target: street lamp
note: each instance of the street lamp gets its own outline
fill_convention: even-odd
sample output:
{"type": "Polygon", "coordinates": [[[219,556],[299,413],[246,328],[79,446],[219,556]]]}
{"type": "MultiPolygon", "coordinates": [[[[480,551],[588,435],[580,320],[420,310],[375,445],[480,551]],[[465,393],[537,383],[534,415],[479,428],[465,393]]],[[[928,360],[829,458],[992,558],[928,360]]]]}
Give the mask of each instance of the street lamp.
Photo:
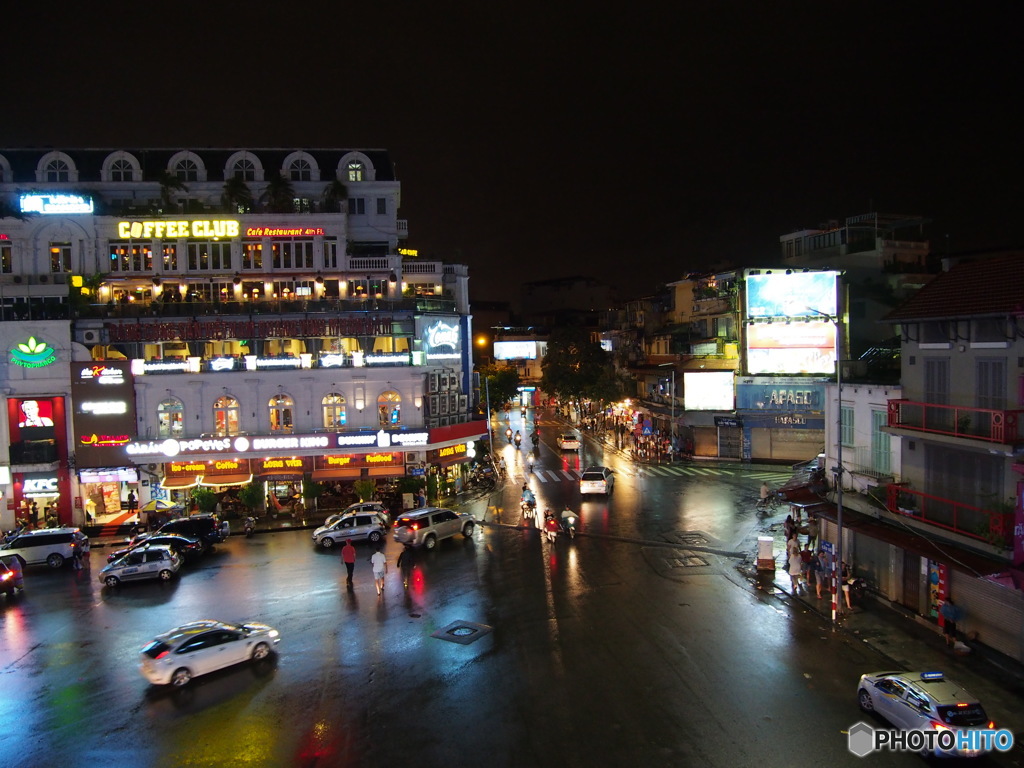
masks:
{"type": "Polygon", "coordinates": [[[832,602],[832,622],[837,624],[839,612],[838,603],[842,585],[839,583],[843,553],[843,489],[842,485],[843,463],[842,407],[842,325],[838,315],[834,316],[811,307],[807,307],[808,310],[825,318],[835,326],[836,332],[837,429],[837,465],[835,470],[837,499],[837,520],[836,555],[833,559],[832,570],[833,597],[832,602]]]}
{"type": "Polygon", "coordinates": [[[675,363],[669,363],[659,364],[659,367],[672,366],[671,375],[670,407],[671,431],[671,448],[673,457],[676,449],[676,425],[674,417],[675,389],[675,363]]]}

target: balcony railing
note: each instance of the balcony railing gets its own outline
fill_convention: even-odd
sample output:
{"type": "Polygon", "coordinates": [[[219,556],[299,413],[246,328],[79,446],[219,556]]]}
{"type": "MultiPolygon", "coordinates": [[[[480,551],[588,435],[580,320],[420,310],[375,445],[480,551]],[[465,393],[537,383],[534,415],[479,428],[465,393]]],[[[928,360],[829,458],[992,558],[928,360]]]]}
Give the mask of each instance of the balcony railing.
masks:
{"type": "Polygon", "coordinates": [[[888,402],[888,427],[940,434],[999,444],[1013,444],[1024,439],[1021,428],[1022,422],[1020,416],[1024,411],[977,408],[934,404],[900,399],[895,399],[888,402]]]}
{"type": "Polygon", "coordinates": [[[1012,544],[1013,512],[995,511],[981,508],[911,489],[902,484],[893,483],[887,487],[887,507],[889,511],[995,546],[1006,548],[1012,544]]]}

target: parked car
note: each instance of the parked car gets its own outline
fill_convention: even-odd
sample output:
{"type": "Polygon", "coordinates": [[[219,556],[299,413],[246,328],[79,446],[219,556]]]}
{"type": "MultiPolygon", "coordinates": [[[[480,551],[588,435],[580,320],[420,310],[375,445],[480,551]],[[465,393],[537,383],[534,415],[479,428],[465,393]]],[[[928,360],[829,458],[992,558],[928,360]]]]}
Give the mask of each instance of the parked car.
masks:
{"type": "Polygon", "coordinates": [[[579,451],[581,447],[581,443],[579,437],[572,433],[563,433],[558,436],[557,443],[560,450],[572,450],[579,451]]]}
{"type": "Polygon", "coordinates": [[[180,626],[158,636],[141,650],[140,672],[151,684],[181,687],[187,684],[192,678],[249,660],[259,660],[268,656],[280,640],[279,631],[265,624],[256,622],[232,624],[215,621],[197,621],[180,626]]]}
{"type": "Polygon", "coordinates": [[[400,516],[395,522],[394,538],[397,542],[414,546],[422,546],[429,550],[435,548],[439,541],[460,533],[467,539],[471,537],[475,527],[475,519],[469,513],[429,507],[415,510],[400,516]]]}
{"type": "Polygon", "coordinates": [[[199,539],[175,533],[165,533],[160,532],[151,534],[140,534],[126,547],[116,550],[107,556],[108,563],[120,558],[134,550],[147,545],[166,546],[176,553],[185,562],[199,557],[205,552],[205,544],[199,539]]]}
{"type": "Polygon", "coordinates": [[[373,543],[377,543],[383,540],[386,534],[386,526],[383,518],[376,511],[344,514],[331,524],[320,527],[315,530],[312,537],[315,544],[328,549],[347,540],[360,541],[365,540],[373,543]]]}
{"type": "Polygon", "coordinates": [[[99,574],[99,581],[109,587],[115,587],[124,581],[133,581],[149,579],[159,579],[167,582],[177,574],[181,566],[181,558],[168,547],[156,546],[143,546],[132,551],[104,567],[99,574]]]}
{"type": "Polygon", "coordinates": [[[344,516],[353,513],[375,513],[381,516],[387,528],[390,524],[390,511],[380,502],[372,501],[370,502],[361,502],[350,505],[338,513],[333,514],[327,517],[324,523],[324,528],[332,525],[344,516]]]}
{"type": "Polygon", "coordinates": [[[221,521],[218,516],[211,514],[199,514],[187,517],[174,519],[166,523],[159,529],[159,533],[176,533],[199,539],[209,546],[225,541],[230,534],[230,526],[228,520],[221,521]]]}
{"type": "Polygon", "coordinates": [[[23,589],[23,585],[19,585],[15,570],[9,567],[4,560],[0,560],[0,593],[4,593],[9,598],[13,597],[19,589],[23,589]]]}
{"type": "Polygon", "coordinates": [[[67,562],[72,559],[76,551],[84,555],[89,553],[89,539],[77,528],[53,528],[21,532],[0,546],[0,556],[18,555],[26,565],[46,564],[54,569],[59,569],[67,562]]]}
{"type": "MultiPolygon", "coordinates": [[[[930,731],[940,729],[954,731],[994,729],[995,725],[989,718],[979,700],[959,685],[945,678],[943,672],[903,672],[894,671],[863,674],[857,686],[857,701],[863,712],[875,712],[898,729],[930,731]]],[[[959,750],[944,751],[936,747],[934,756],[976,757],[982,754],[980,750],[969,751],[959,750]]]]}
{"type": "Polygon", "coordinates": [[[614,476],[611,470],[606,467],[600,466],[593,466],[585,469],[581,475],[580,486],[580,490],[581,496],[589,494],[594,494],[611,495],[614,487],[614,476]]]}

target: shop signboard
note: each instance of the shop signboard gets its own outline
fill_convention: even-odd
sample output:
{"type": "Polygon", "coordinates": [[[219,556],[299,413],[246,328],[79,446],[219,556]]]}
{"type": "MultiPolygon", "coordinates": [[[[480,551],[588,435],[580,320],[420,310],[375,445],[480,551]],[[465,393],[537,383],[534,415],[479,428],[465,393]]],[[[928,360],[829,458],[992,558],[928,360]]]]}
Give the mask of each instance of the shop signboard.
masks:
{"type": "Polygon", "coordinates": [[[188,439],[134,440],[123,446],[124,453],[133,461],[149,457],[162,457],[173,458],[179,456],[198,457],[231,454],[265,454],[278,455],[286,451],[315,451],[321,454],[338,449],[364,448],[373,449],[388,449],[392,447],[424,446],[428,443],[429,431],[381,430],[374,432],[365,431],[322,434],[270,436],[228,436],[188,439]]]}
{"type": "Polygon", "coordinates": [[[83,468],[116,467],[126,465],[125,447],[135,438],[136,421],[134,381],[130,361],[106,361],[102,362],[76,362],[71,364],[71,391],[73,408],[72,421],[75,448],[76,466],[83,468]]]}
{"type": "Polygon", "coordinates": [[[58,461],[65,442],[64,397],[30,397],[7,399],[9,429],[10,461],[15,464],[40,463],[58,461]]]}
{"type": "Polygon", "coordinates": [[[814,378],[792,377],[744,377],[737,380],[736,390],[737,402],[737,410],[752,411],[809,412],[819,413],[824,411],[825,395],[825,382],[814,378]]]}

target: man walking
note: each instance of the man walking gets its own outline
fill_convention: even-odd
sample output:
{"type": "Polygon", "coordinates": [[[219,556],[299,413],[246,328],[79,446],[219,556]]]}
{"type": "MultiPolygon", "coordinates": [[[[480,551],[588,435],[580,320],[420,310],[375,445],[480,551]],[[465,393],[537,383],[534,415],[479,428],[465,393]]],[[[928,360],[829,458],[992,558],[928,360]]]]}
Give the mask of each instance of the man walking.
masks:
{"type": "Polygon", "coordinates": [[[342,559],[347,571],[347,584],[350,588],[353,584],[353,578],[354,566],[356,555],[356,551],[351,540],[346,540],[342,550],[342,559]]]}
{"type": "Polygon", "coordinates": [[[379,596],[383,594],[384,586],[384,578],[386,574],[386,558],[383,552],[383,548],[379,547],[375,553],[370,557],[377,593],[379,596]]]}

